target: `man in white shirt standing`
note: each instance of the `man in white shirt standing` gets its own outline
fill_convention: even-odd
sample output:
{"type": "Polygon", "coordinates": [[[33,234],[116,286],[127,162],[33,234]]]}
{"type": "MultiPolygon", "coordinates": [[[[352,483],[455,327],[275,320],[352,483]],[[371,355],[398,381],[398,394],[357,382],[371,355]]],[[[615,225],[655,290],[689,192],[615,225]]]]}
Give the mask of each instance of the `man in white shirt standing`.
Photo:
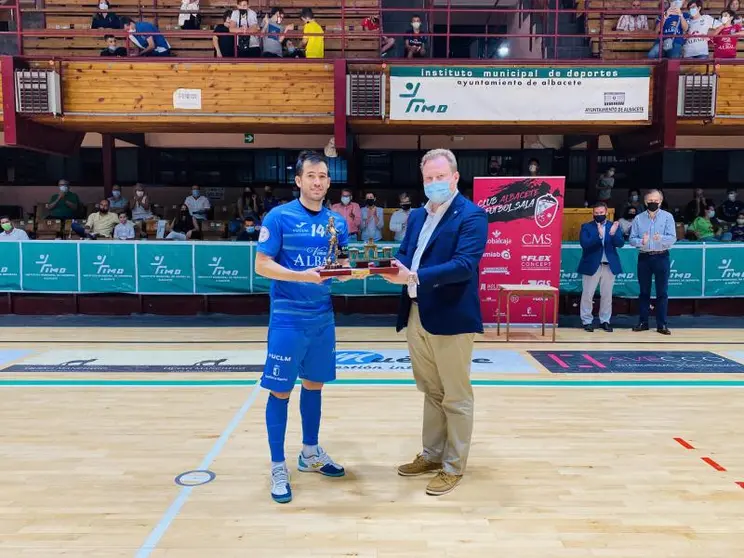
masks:
{"type": "Polygon", "coordinates": [[[703,6],[701,0],[691,0],[688,4],[689,17],[687,34],[690,35],[684,44],[682,53],[684,58],[701,59],[707,59],[709,56],[709,44],[708,33],[714,24],[714,20],[711,16],[702,14],[703,6]]]}
{"type": "Polygon", "coordinates": [[[191,216],[200,221],[206,220],[211,206],[209,199],[201,195],[200,188],[197,184],[192,187],[192,194],[185,199],[184,203],[188,208],[191,216]]]}
{"type": "Polygon", "coordinates": [[[400,209],[396,210],[391,217],[389,225],[390,230],[394,233],[394,240],[398,242],[402,241],[406,231],[407,223],[411,208],[411,203],[409,195],[404,192],[399,195],[400,209]]]}
{"type": "Polygon", "coordinates": [[[2,216],[0,219],[0,241],[22,241],[29,240],[27,233],[23,230],[14,227],[11,220],[8,216],[2,216]]]}

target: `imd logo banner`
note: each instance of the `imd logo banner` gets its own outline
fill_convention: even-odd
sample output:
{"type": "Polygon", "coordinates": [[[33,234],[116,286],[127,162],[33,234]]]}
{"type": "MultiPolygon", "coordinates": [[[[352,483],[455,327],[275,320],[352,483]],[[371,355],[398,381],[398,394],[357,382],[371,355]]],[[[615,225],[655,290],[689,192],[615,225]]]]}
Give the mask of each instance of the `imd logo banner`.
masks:
{"type": "Polygon", "coordinates": [[[21,281],[20,258],[21,243],[15,242],[0,242],[0,291],[17,291],[21,290],[21,281]]]}
{"type": "Polygon", "coordinates": [[[22,261],[23,287],[25,291],[50,292],[78,292],[79,288],[78,279],[78,243],[59,241],[31,241],[21,243],[22,261]]]}
{"type": "Polygon", "coordinates": [[[235,243],[231,245],[195,245],[195,252],[196,292],[202,294],[233,293],[251,293],[252,254],[251,246],[240,243],[235,243]]]}
{"type": "Polygon", "coordinates": [[[740,247],[730,245],[714,246],[707,244],[705,254],[705,296],[716,297],[744,296],[744,246],[740,247]]]}
{"type": "Polygon", "coordinates": [[[133,243],[97,242],[84,242],[80,244],[80,257],[81,291],[86,292],[120,293],[131,292],[136,292],[136,280],[135,247],[133,243]]]}
{"type": "Polygon", "coordinates": [[[144,293],[177,294],[190,294],[194,293],[193,254],[193,245],[189,244],[167,243],[139,243],[137,250],[137,262],[139,282],[139,292],[144,293]]]}

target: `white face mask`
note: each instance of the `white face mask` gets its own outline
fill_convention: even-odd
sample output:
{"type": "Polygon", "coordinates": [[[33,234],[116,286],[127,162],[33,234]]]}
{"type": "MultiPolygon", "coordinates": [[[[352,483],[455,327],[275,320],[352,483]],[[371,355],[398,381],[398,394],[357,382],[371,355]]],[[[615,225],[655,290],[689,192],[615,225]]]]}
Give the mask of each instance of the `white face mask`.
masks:
{"type": "Polygon", "coordinates": [[[728,195],[728,200],[733,202],[734,201],[736,200],[736,194],[732,193],[728,195]]]}
{"type": "Polygon", "coordinates": [[[724,25],[728,24],[731,20],[730,16],[726,15],[722,16],[721,20],[724,25]]]}
{"type": "Polygon", "coordinates": [[[530,165],[529,167],[529,171],[532,172],[537,172],[537,166],[535,165],[530,165]]]}
{"type": "Polygon", "coordinates": [[[714,218],[716,213],[714,210],[710,210],[712,211],[708,211],[707,214],[709,218],[714,218]]]}
{"type": "Polygon", "coordinates": [[[65,185],[60,185],[59,188],[61,192],[67,192],[69,190],[69,186],[65,185]]]}
{"type": "Polygon", "coordinates": [[[411,24],[413,29],[416,30],[420,29],[421,25],[421,22],[412,22],[412,24],[411,24]]]}
{"type": "Polygon", "coordinates": [[[699,11],[698,8],[694,7],[693,7],[689,9],[690,16],[694,17],[698,15],[699,11]]]}
{"type": "Polygon", "coordinates": [[[105,12],[108,11],[109,6],[108,5],[108,4],[102,2],[100,3],[99,4],[99,8],[100,10],[105,12]]]}
{"type": "Polygon", "coordinates": [[[607,175],[609,177],[613,177],[615,173],[615,171],[613,170],[608,170],[607,175]]]}
{"type": "Polygon", "coordinates": [[[350,203],[351,199],[351,197],[349,196],[342,196],[341,199],[341,201],[343,205],[347,205],[350,203]]]}
{"type": "Polygon", "coordinates": [[[142,197],[144,196],[144,191],[139,190],[137,191],[136,192],[136,196],[141,198],[142,197]]]}
{"type": "Polygon", "coordinates": [[[737,224],[743,226],[744,226],[744,219],[740,218],[741,219],[737,219],[737,224]]]}

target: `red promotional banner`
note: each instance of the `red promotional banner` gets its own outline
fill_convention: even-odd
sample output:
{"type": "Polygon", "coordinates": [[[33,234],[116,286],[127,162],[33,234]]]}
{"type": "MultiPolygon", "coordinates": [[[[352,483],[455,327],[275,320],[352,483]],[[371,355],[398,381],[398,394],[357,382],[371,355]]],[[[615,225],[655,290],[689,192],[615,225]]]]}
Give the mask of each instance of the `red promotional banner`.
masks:
{"type": "MultiPolygon", "coordinates": [[[[474,179],[474,201],[488,213],[489,231],[486,250],[480,264],[480,297],[484,323],[495,323],[497,318],[497,284],[519,284],[559,286],[560,278],[560,263],[565,185],[565,177],[485,177],[474,179]]],[[[513,323],[531,324],[541,322],[542,303],[540,298],[530,295],[517,296],[512,294],[510,315],[513,323]]],[[[546,318],[549,324],[553,319],[553,308],[549,303],[546,318]]],[[[505,299],[501,307],[502,319],[505,318],[505,299]]]]}

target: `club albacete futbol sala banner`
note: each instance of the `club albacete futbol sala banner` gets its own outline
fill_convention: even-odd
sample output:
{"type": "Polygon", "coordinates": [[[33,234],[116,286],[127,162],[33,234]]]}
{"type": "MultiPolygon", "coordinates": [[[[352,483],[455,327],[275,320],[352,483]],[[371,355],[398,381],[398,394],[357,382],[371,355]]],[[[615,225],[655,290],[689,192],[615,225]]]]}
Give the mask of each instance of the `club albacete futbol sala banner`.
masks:
{"type": "MultiPolygon", "coordinates": [[[[488,238],[485,252],[480,265],[479,291],[484,322],[495,323],[497,315],[497,284],[510,284],[544,285],[558,287],[560,282],[562,225],[565,185],[565,177],[488,177],[474,179],[474,201],[488,213],[488,238]]],[[[514,323],[540,323],[542,309],[542,302],[535,297],[525,295],[511,299],[511,318],[514,323]]],[[[546,318],[549,323],[553,320],[553,307],[547,304],[546,318]]],[[[505,317],[504,299],[500,313],[505,317]]]]}
{"type": "Polygon", "coordinates": [[[646,67],[472,67],[420,67],[405,66],[390,68],[390,120],[508,122],[525,121],[647,121],[649,116],[650,69],[646,67]]]}

